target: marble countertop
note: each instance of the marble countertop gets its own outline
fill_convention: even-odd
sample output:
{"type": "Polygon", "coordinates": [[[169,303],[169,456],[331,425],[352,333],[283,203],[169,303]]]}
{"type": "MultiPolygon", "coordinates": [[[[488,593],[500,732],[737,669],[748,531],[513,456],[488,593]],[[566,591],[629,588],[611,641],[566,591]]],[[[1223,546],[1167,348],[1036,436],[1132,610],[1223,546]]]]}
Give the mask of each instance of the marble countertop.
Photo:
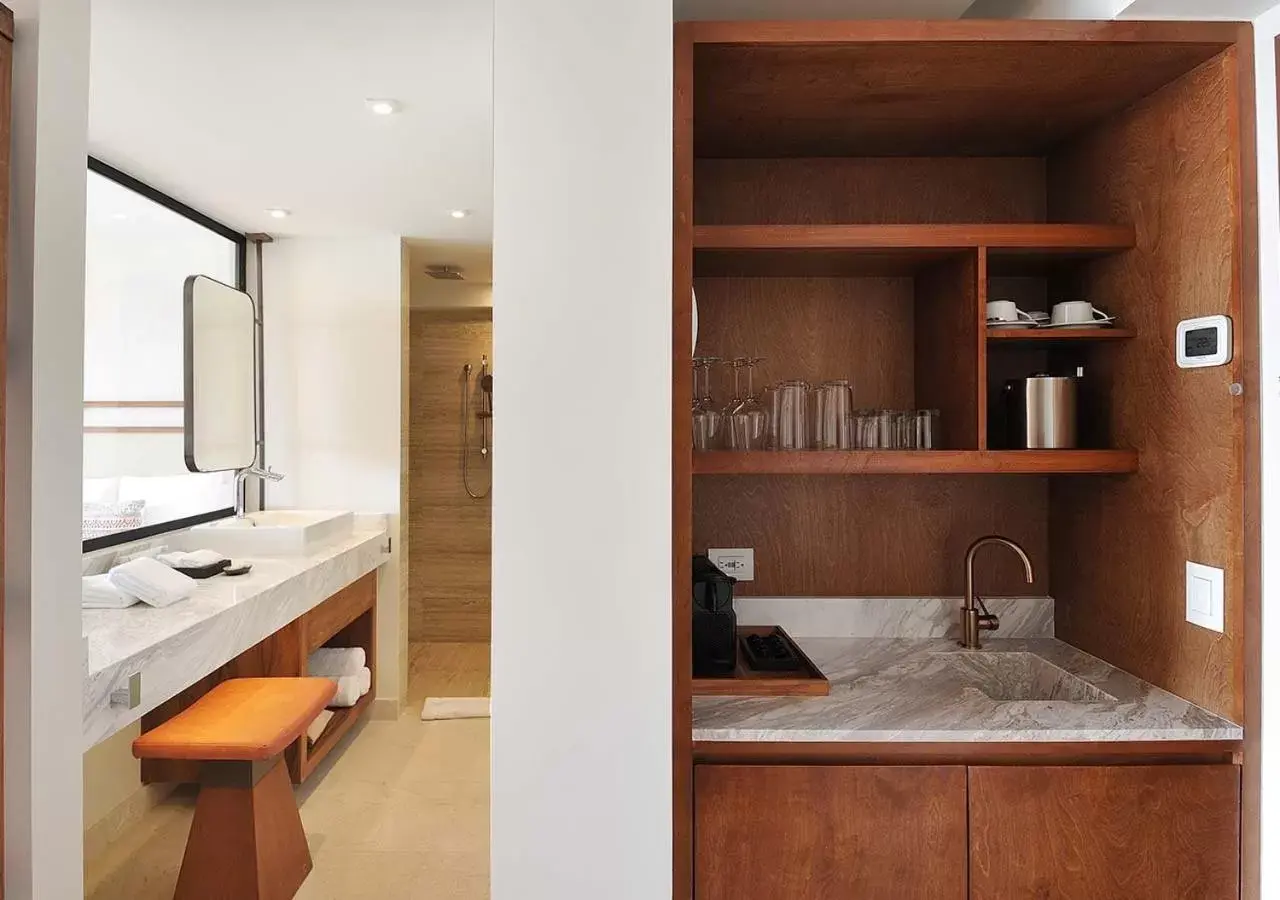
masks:
{"type": "Polygon", "coordinates": [[[160,610],[141,605],[122,610],[82,610],[82,633],[86,644],[83,704],[84,748],[93,746],[305,613],[342,588],[388,561],[385,529],[357,531],[304,557],[245,558],[254,565],[246,576],[203,579],[192,597],[160,610]],[[141,704],[133,709],[109,704],[112,691],[127,687],[130,675],[141,673],[141,704]]]}
{"type": "Polygon", "coordinates": [[[832,683],[830,696],[814,698],[694,697],[693,708],[694,741],[709,742],[1031,742],[1241,740],[1242,728],[1053,638],[986,640],[982,651],[964,651],[951,639],[849,638],[796,638],[797,642],[832,683]],[[1012,699],[1028,695],[1063,699],[1012,699]]]}

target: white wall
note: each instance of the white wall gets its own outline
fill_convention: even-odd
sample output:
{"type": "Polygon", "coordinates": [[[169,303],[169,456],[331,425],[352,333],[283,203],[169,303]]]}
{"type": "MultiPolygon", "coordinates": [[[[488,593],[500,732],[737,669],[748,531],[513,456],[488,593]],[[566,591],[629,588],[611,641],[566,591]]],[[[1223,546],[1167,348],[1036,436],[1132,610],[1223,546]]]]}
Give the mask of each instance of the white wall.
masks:
{"type": "Polygon", "coordinates": [[[13,5],[17,28],[14,57],[5,434],[4,809],[5,896],[10,900],[80,897],[83,885],[81,747],[84,653],[77,596],[80,553],[80,492],[83,373],[85,173],[88,94],[89,0],[17,0],[13,5]]]}
{"type": "Polygon", "coordinates": [[[649,900],[671,896],[671,285],[672,5],[628,0],[495,0],[495,198],[494,347],[503,375],[495,386],[493,524],[492,896],[497,900],[562,897],[649,900]]]}
{"type": "Polygon", "coordinates": [[[266,488],[267,508],[329,508],[388,514],[396,553],[380,571],[378,609],[379,670],[376,696],[383,700],[399,701],[405,675],[401,663],[406,624],[399,583],[399,522],[401,479],[402,262],[399,236],[379,236],[360,238],[284,238],[264,248],[265,438],[270,465],[286,478],[266,488]]]}
{"type": "MultiPolygon", "coordinates": [[[[1262,396],[1262,564],[1263,572],[1262,661],[1262,868],[1261,897],[1280,896],[1280,740],[1273,738],[1280,720],[1280,665],[1273,662],[1280,659],[1280,615],[1269,613],[1280,608],[1280,580],[1276,576],[1274,560],[1280,559],[1280,355],[1263,351],[1260,355],[1262,396]]],[[[1262,348],[1280,347],[1280,159],[1277,152],[1277,115],[1275,38],[1280,32],[1280,10],[1274,10],[1255,20],[1255,38],[1258,156],[1260,295],[1262,348]]]]}

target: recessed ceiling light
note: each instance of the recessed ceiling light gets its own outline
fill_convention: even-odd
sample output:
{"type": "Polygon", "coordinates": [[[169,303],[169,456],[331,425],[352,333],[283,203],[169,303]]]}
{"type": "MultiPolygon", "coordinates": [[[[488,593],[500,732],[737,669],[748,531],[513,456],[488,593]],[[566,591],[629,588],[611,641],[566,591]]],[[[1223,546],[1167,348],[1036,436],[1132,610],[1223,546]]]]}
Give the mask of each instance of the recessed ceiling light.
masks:
{"type": "Polygon", "coordinates": [[[373,114],[381,116],[388,116],[398,112],[400,109],[400,105],[398,101],[391,99],[386,99],[372,98],[365,101],[368,108],[373,114]]]}
{"type": "Polygon", "coordinates": [[[272,208],[267,210],[268,215],[276,219],[282,219],[286,218],[291,214],[289,210],[282,208],[272,208]]]}
{"type": "Polygon", "coordinates": [[[468,217],[470,215],[470,211],[465,209],[452,209],[449,213],[452,218],[461,219],[468,217]]]}

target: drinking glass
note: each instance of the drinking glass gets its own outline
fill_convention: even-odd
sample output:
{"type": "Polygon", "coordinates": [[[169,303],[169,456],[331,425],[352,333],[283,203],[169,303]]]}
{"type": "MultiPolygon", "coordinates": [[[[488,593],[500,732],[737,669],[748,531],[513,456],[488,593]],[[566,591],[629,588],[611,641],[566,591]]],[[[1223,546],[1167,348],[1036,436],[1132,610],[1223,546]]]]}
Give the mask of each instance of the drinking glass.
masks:
{"type": "Polygon", "coordinates": [[[773,391],[772,422],[773,443],[771,449],[782,450],[804,450],[810,448],[809,403],[810,386],[807,382],[800,380],[781,381],[773,391]]]}
{"type": "Polygon", "coordinates": [[[897,443],[896,426],[896,411],[887,409],[875,410],[875,425],[876,449],[894,449],[897,443]]]}
{"type": "Polygon", "coordinates": [[[849,380],[832,380],[824,383],[819,387],[816,422],[817,429],[815,445],[817,449],[852,449],[854,445],[850,423],[850,418],[852,403],[852,389],[849,380]]]}
{"type": "Polygon", "coordinates": [[[915,420],[915,415],[914,411],[895,412],[895,449],[910,450],[916,449],[915,420]]]}
{"type": "Polygon", "coordinates": [[[722,412],[716,407],[711,395],[710,374],[712,366],[720,360],[714,357],[698,357],[693,360],[694,372],[694,397],[692,406],[693,424],[693,443],[696,450],[703,451],[717,449],[721,443],[723,418],[722,412]]]}
{"type": "Polygon", "coordinates": [[[923,409],[915,411],[914,418],[915,445],[917,449],[926,450],[931,450],[940,448],[940,411],[936,409],[923,409]]]}
{"type": "Polygon", "coordinates": [[[734,391],[735,399],[728,414],[729,449],[745,451],[763,449],[767,432],[768,416],[764,407],[754,393],[754,368],[761,358],[737,358],[732,361],[734,376],[734,391]],[[741,388],[740,372],[746,371],[747,390],[744,397],[741,388]]]}

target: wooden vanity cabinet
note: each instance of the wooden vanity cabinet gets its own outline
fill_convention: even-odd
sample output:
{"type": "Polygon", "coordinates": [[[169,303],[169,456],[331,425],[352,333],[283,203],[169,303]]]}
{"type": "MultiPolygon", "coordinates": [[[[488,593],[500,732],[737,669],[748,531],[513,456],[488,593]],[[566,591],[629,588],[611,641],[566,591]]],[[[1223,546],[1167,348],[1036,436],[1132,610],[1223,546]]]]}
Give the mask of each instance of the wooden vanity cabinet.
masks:
{"type": "Polygon", "coordinates": [[[1234,900],[1240,896],[1240,768],[1233,765],[1167,765],[1155,766],[1037,767],[1033,766],[969,767],[969,867],[971,900],[1034,898],[1041,900],[1234,900]]]}
{"type": "Polygon", "coordinates": [[[694,900],[832,900],[836,898],[962,900],[1236,900],[1240,895],[1240,767],[1228,764],[1067,766],[859,765],[697,765],[694,789],[694,900]]]}
{"type": "Polygon", "coordinates": [[[759,900],[819,898],[853,898],[868,900],[962,900],[966,897],[966,852],[965,767],[959,766],[711,766],[697,766],[695,777],[695,897],[699,900],[759,900]]]}

